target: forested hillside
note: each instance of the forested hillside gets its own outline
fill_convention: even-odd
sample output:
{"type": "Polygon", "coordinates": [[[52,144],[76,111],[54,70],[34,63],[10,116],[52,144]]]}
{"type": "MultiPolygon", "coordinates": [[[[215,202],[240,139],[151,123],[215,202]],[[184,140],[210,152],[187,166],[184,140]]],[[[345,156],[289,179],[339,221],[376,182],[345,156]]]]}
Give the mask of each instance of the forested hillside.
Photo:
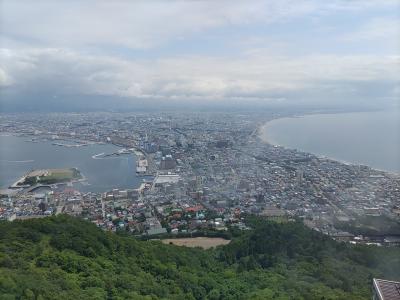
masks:
{"type": "Polygon", "coordinates": [[[229,245],[212,250],[195,249],[162,244],[158,241],[139,241],[123,233],[117,234],[103,232],[94,225],[80,219],[67,216],[59,216],[33,220],[0,223],[0,299],[369,299],[371,291],[371,277],[381,277],[400,280],[400,249],[348,245],[336,242],[295,222],[283,224],[272,223],[253,217],[247,217],[247,224],[254,229],[247,231],[231,230],[233,240],[229,245]]]}

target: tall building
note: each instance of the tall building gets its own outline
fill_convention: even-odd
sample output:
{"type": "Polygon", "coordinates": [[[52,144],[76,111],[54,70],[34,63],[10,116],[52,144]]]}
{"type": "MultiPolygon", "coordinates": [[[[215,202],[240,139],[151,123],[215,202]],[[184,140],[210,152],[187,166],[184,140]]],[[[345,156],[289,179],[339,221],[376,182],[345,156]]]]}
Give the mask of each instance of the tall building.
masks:
{"type": "Polygon", "coordinates": [[[202,176],[196,176],[196,187],[197,191],[201,189],[203,183],[203,179],[202,176]]]}
{"type": "Polygon", "coordinates": [[[173,159],[171,155],[167,155],[164,157],[162,157],[160,165],[160,169],[163,170],[174,169],[176,165],[176,163],[175,159],[173,159]]]}
{"type": "Polygon", "coordinates": [[[303,180],[303,170],[302,170],[298,168],[296,171],[296,180],[298,184],[302,184],[301,183],[303,180]]]}
{"type": "Polygon", "coordinates": [[[378,279],[374,278],[373,281],[373,300],[400,300],[400,282],[378,279]]]}

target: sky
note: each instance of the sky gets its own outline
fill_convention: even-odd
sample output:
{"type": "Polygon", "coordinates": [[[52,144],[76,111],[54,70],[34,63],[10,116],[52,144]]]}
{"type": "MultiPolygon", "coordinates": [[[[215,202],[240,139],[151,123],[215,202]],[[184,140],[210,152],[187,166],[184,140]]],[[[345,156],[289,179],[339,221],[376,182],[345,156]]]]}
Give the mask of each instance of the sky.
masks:
{"type": "Polygon", "coordinates": [[[260,0],[202,0],[180,1],[171,0],[121,1],[80,1],[72,0],[44,1],[0,0],[0,110],[69,110],[82,109],[93,110],[131,108],[140,106],[159,107],[170,104],[178,105],[238,105],[251,107],[259,105],[288,107],[383,108],[392,108],[400,103],[400,0],[282,0],[278,1],[260,0]]]}

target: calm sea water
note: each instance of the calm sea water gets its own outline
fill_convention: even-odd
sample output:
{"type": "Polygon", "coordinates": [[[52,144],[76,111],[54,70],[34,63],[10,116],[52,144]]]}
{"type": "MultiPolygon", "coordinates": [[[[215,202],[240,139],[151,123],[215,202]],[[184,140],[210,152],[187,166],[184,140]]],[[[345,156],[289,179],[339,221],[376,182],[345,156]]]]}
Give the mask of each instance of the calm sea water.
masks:
{"type": "Polygon", "coordinates": [[[113,153],[121,148],[109,144],[101,145],[93,145],[81,147],[74,147],[70,148],[52,145],[52,142],[48,141],[33,143],[28,141],[29,137],[4,136],[0,136],[0,187],[4,188],[10,185],[27,172],[33,169],[77,167],[88,180],[89,186],[80,186],[79,189],[83,191],[103,192],[115,188],[137,188],[142,181],[135,173],[136,163],[135,156],[132,154],[102,159],[93,159],[92,156],[101,153],[113,153]]]}
{"type": "Polygon", "coordinates": [[[351,163],[367,165],[374,168],[393,172],[400,173],[400,111],[392,111],[390,112],[372,112],[329,114],[310,115],[301,117],[285,118],[274,120],[268,123],[263,127],[262,134],[265,139],[271,143],[312,153],[351,163]]]}

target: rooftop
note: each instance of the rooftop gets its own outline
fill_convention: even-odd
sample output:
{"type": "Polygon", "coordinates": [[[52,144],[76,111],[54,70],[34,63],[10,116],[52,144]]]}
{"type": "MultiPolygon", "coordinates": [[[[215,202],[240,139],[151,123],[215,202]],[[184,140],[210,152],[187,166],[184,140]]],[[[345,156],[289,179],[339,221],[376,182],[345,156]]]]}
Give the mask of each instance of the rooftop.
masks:
{"type": "Polygon", "coordinates": [[[400,282],[384,280],[382,279],[375,279],[377,278],[373,279],[374,288],[377,295],[376,299],[383,300],[400,300],[400,282]]]}

